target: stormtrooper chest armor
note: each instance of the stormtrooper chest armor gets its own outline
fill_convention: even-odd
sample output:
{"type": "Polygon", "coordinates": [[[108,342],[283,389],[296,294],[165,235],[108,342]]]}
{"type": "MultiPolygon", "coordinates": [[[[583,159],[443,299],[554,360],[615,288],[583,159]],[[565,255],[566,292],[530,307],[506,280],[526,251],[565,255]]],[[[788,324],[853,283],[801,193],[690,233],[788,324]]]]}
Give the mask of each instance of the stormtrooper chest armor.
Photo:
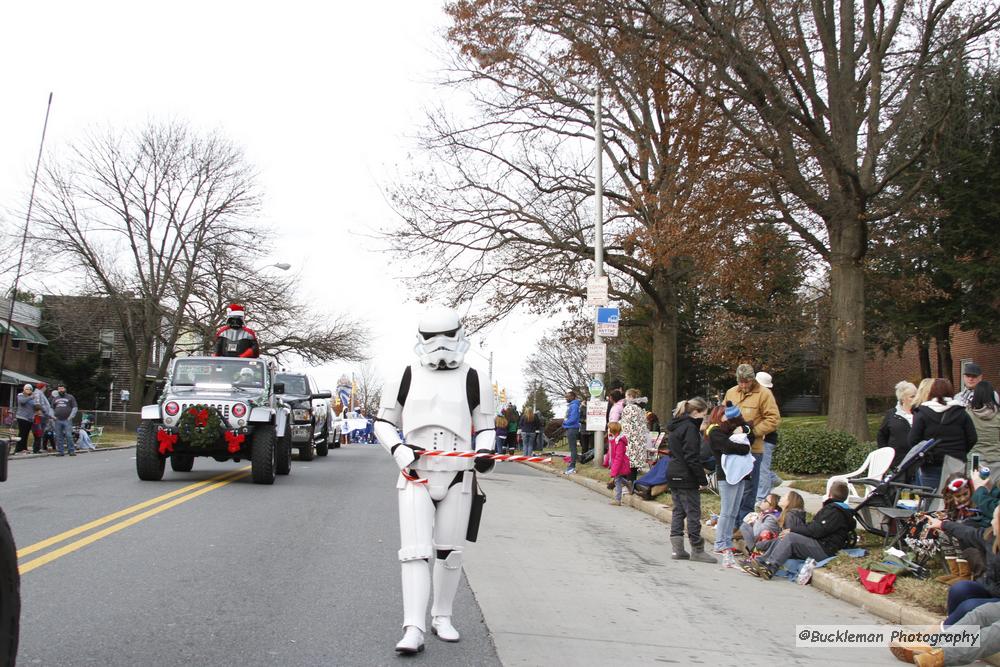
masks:
{"type": "Polygon", "coordinates": [[[472,421],[466,386],[469,367],[463,364],[453,370],[430,370],[420,366],[411,367],[412,376],[402,412],[402,426],[406,442],[428,449],[451,451],[471,451],[472,421]]]}

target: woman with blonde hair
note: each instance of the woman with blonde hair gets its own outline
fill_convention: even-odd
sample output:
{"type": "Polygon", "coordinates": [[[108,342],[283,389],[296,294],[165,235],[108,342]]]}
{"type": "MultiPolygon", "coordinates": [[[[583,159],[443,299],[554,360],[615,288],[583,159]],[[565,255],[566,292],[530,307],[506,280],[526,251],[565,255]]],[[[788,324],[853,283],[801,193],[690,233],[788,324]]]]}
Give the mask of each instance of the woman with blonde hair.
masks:
{"type": "MultiPolygon", "coordinates": [[[[918,390],[914,384],[905,380],[896,384],[895,389],[897,404],[886,413],[877,432],[878,447],[890,447],[895,451],[891,466],[896,467],[910,450],[909,441],[909,434],[913,420],[913,407],[920,404],[916,402],[918,390]]],[[[930,383],[927,386],[929,392],[930,383]]]]}
{"type": "Polygon", "coordinates": [[[704,552],[704,540],[701,535],[701,513],[700,490],[708,484],[701,458],[701,424],[709,409],[708,403],[699,396],[679,404],[667,428],[669,435],[669,447],[672,455],[667,471],[667,483],[671,493],[673,508],[670,539],[672,547],[672,559],[690,559],[698,562],[717,563],[716,559],[704,552]],[[687,529],[687,534],[692,550],[690,554],[684,549],[685,520],[687,529]]]}
{"type": "Polygon", "coordinates": [[[913,402],[913,406],[919,406],[928,400],[931,387],[933,384],[935,378],[923,378],[918,385],[916,395],[913,402]]]}
{"type": "Polygon", "coordinates": [[[508,428],[508,421],[502,414],[495,417],[495,452],[498,454],[505,454],[508,428]]]}

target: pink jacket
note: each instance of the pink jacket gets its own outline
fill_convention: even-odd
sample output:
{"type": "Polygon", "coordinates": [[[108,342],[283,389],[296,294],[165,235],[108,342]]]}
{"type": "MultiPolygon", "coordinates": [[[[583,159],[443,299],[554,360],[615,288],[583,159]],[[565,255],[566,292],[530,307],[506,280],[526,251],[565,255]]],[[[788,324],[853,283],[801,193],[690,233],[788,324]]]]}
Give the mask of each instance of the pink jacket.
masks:
{"type": "Polygon", "coordinates": [[[621,475],[629,475],[631,468],[626,452],[628,440],[622,433],[616,438],[608,436],[610,473],[611,477],[615,477],[621,475]]]}

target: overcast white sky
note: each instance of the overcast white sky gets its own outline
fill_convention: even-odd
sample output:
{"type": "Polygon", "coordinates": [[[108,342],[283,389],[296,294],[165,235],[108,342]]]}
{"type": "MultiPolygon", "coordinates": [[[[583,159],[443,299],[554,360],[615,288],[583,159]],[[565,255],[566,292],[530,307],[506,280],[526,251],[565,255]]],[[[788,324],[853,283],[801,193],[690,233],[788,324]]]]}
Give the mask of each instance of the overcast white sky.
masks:
{"type": "MultiPolygon", "coordinates": [[[[375,366],[384,377],[414,359],[412,352],[419,306],[410,302],[385,254],[357,233],[391,225],[395,216],[383,201],[382,190],[410,151],[424,110],[443,92],[432,84],[443,62],[445,17],[441,0],[394,0],[384,3],[181,1],[170,3],[37,1],[7,4],[0,43],[0,62],[5,62],[0,127],[0,209],[9,222],[13,211],[24,211],[48,94],[55,93],[46,148],[53,149],[79,137],[88,128],[107,124],[137,127],[149,119],[182,118],[197,128],[220,129],[245,148],[249,159],[260,171],[264,195],[263,220],[280,231],[274,261],[289,261],[302,275],[304,293],[321,312],[345,312],[369,325],[376,336],[371,350],[375,366]]],[[[522,357],[532,350],[546,323],[532,316],[514,317],[473,341],[494,352],[494,378],[519,400],[523,398],[522,357]]],[[[332,385],[349,364],[334,364],[314,370],[322,385],[332,385]]],[[[486,370],[487,361],[471,352],[467,361],[486,370]]]]}

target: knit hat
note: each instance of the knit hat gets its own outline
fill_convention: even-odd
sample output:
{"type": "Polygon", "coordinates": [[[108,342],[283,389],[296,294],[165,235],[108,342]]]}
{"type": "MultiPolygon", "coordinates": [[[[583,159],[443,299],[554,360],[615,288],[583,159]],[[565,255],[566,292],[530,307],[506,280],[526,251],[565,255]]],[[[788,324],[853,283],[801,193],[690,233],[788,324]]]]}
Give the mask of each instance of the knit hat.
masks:
{"type": "Polygon", "coordinates": [[[726,408],[724,412],[724,416],[726,420],[732,420],[737,418],[741,416],[741,412],[739,407],[735,406],[731,401],[726,401],[726,408]]]}

